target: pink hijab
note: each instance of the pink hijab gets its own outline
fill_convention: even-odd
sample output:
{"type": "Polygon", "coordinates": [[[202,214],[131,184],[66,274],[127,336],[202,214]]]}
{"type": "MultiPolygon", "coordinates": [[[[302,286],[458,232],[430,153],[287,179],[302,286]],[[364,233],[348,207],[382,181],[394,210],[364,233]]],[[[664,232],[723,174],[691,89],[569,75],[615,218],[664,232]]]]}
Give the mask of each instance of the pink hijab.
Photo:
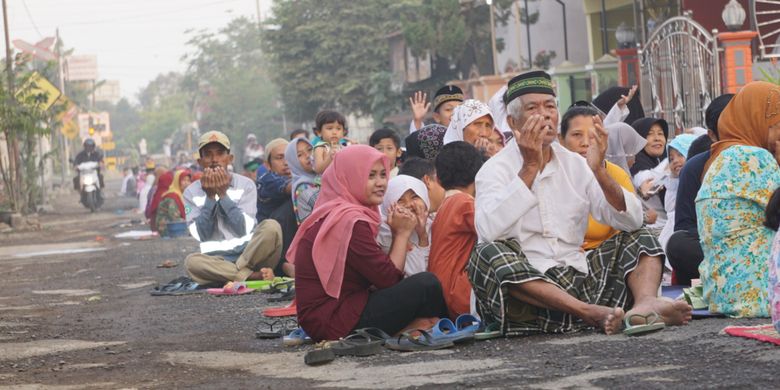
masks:
{"type": "Polygon", "coordinates": [[[331,164],[323,174],[321,189],[312,214],[302,223],[287,252],[287,258],[294,264],[300,240],[315,223],[325,219],[314,241],[312,251],[314,265],[326,294],[338,300],[343,280],[347,253],[354,225],[359,221],[369,222],[372,232],[372,236],[376,236],[381,222],[378,206],[365,206],[365,189],[370,170],[376,161],[381,160],[389,174],[390,167],[384,154],[366,145],[352,145],[336,154],[331,164]]]}

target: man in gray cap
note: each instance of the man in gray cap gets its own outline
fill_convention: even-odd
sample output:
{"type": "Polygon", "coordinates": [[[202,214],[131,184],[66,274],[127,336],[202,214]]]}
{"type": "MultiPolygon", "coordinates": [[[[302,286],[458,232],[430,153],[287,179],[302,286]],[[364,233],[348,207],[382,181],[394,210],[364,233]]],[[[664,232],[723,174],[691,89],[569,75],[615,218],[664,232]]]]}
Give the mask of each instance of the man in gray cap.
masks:
{"type": "Polygon", "coordinates": [[[625,190],[607,174],[604,163],[608,137],[597,115],[588,135],[590,143],[586,159],[556,143],[559,114],[550,75],[542,71],[533,71],[516,76],[509,82],[504,100],[507,105],[507,119],[515,140],[484,164],[476,177],[475,222],[480,242],[472,253],[467,270],[484,322],[499,322],[504,334],[560,333],[595,326],[609,335],[620,331],[625,317],[629,326],[625,332],[632,334],[655,330],[666,325],[686,324],[691,318],[691,307],[682,301],[674,302],[662,300],[657,297],[663,266],[663,251],[643,226],[642,205],[635,195],[625,190]],[[582,248],[589,217],[622,231],[586,254],[582,248]],[[623,309],[631,308],[627,315],[623,309]]]}
{"type": "Polygon", "coordinates": [[[254,182],[243,176],[228,172],[228,165],[232,163],[234,157],[230,152],[230,141],[226,135],[217,131],[209,131],[199,138],[199,164],[203,169],[203,176],[188,187],[184,193],[186,217],[190,234],[200,242],[200,252],[188,256],[185,262],[188,274],[198,285],[245,281],[255,272],[255,278],[261,278],[259,270],[266,267],[274,268],[279,260],[282,248],[282,234],[280,225],[275,220],[266,220],[256,226],[255,219],[257,200],[257,192],[254,182]]]}

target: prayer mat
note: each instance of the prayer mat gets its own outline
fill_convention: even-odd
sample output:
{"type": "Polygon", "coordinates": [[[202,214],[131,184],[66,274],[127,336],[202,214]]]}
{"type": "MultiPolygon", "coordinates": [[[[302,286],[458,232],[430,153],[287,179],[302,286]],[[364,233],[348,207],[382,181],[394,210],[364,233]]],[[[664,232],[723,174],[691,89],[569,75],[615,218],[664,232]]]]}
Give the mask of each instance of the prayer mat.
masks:
{"type": "MultiPolygon", "coordinates": [[[[662,286],[662,296],[668,298],[672,299],[676,299],[680,297],[683,293],[683,289],[689,286],[674,285],[672,286],[662,286]]],[[[692,316],[694,319],[711,318],[718,318],[725,317],[723,314],[710,312],[708,309],[696,309],[692,311],[692,316]]]]}
{"type": "Polygon", "coordinates": [[[732,336],[740,337],[758,340],[764,342],[772,343],[776,345],[780,345],[780,335],[771,323],[767,325],[749,326],[729,326],[724,329],[725,333],[732,336]]]}

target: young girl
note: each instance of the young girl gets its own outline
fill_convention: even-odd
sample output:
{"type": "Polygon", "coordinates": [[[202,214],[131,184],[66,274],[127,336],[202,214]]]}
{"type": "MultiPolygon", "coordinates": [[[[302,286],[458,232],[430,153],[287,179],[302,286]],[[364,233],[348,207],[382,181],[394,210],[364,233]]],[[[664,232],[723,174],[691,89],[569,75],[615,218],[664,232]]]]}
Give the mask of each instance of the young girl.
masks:
{"type": "Polygon", "coordinates": [[[314,129],[315,136],[312,142],[314,149],[314,169],[316,173],[321,175],[333,160],[333,156],[341,149],[349,144],[348,140],[344,138],[347,134],[346,119],[340,113],[333,111],[322,111],[317,114],[315,121],[316,125],[314,129]]]}
{"type": "Polygon", "coordinates": [[[404,270],[405,275],[410,276],[427,270],[430,247],[429,242],[431,223],[428,212],[430,205],[427,188],[424,182],[411,176],[405,175],[399,175],[389,181],[387,191],[380,209],[383,220],[377,237],[377,241],[385,253],[389,253],[392,245],[392,233],[390,225],[385,221],[394,204],[413,212],[417,222],[408,243],[410,249],[407,255],[404,270]]]}
{"type": "Polygon", "coordinates": [[[163,194],[156,213],[156,225],[161,236],[167,236],[167,223],[184,221],[186,216],[183,199],[183,192],[191,183],[191,172],[185,169],[183,170],[177,170],[167,191],[163,194]]]}
{"type": "MultiPolygon", "coordinates": [[[[674,225],[676,204],[677,190],[679,183],[679,175],[686,161],[686,157],[691,144],[697,137],[691,134],[682,134],[675,137],[668,145],[669,177],[663,185],[666,189],[664,201],[664,207],[667,218],[667,222],[659,236],[659,240],[665,251],[668,240],[675,231],[674,225]]],[[[667,266],[671,267],[667,259],[667,266]]]]}
{"type": "Polygon", "coordinates": [[[398,333],[417,318],[446,316],[446,309],[439,281],[431,273],[420,273],[404,279],[403,274],[406,259],[407,243],[416,224],[414,214],[402,208],[393,207],[387,218],[393,237],[389,255],[375,242],[381,220],[378,207],[382,203],[387,183],[388,162],[383,154],[368,146],[357,145],[347,148],[333,157],[332,167],[323,174],[321,191],[315,211],[303,222],[286,256],[294,262],[298,320],[303,329],[315,340],[334,340],[344,337],[356,328],[377,327],[390,334],[398,333]]]}
{"type": "Polygon", "coordinates": [[[297,138],[289,143],[285,151],[285,158],[292,174],[292,201],[298,223],[302,223],[312,212],[316,201],[320,191],[320,178],[314,171],[311,160],[312,146],[310,142],[304,138],[297,138]]]}

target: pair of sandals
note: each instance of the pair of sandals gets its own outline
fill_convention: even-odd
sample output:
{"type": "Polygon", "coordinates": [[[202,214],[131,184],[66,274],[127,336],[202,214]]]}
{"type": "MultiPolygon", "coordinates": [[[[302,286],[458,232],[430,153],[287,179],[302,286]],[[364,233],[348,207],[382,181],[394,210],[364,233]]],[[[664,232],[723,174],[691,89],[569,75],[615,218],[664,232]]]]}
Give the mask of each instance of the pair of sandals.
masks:
{"type": "Polygon", "coordinates": [[[635,314],[627,315],[624,319],[624,328],[623,333],[628,336],[637,336],[655,332],[665,329],[665,324],[661,319],[657,312],[651,312],[647,314],[635,314]],[[644,319],[644,324],[632,325],[632,320],[637,318],[644,319]]]}
{"type": "Polygon", "coordinates": [[[182,276],[173,280],[162,286],[155,287],[150,293],[153,296],[177,296],[203,293],[207,290],[190,278],[182,276]]]}
{"type": "Polygon", "coordinates": [[[306,353],[304,357],[304,361],[306,365],[314,366],[328,363],[334,360],[338,356],[354,356],[363,357],[372,356],[381,353],[383,348],[392,337],[382,330],[374,327],[357,329],[349,335],[337,341],[323,343],[317,348],[306,353]]]}

